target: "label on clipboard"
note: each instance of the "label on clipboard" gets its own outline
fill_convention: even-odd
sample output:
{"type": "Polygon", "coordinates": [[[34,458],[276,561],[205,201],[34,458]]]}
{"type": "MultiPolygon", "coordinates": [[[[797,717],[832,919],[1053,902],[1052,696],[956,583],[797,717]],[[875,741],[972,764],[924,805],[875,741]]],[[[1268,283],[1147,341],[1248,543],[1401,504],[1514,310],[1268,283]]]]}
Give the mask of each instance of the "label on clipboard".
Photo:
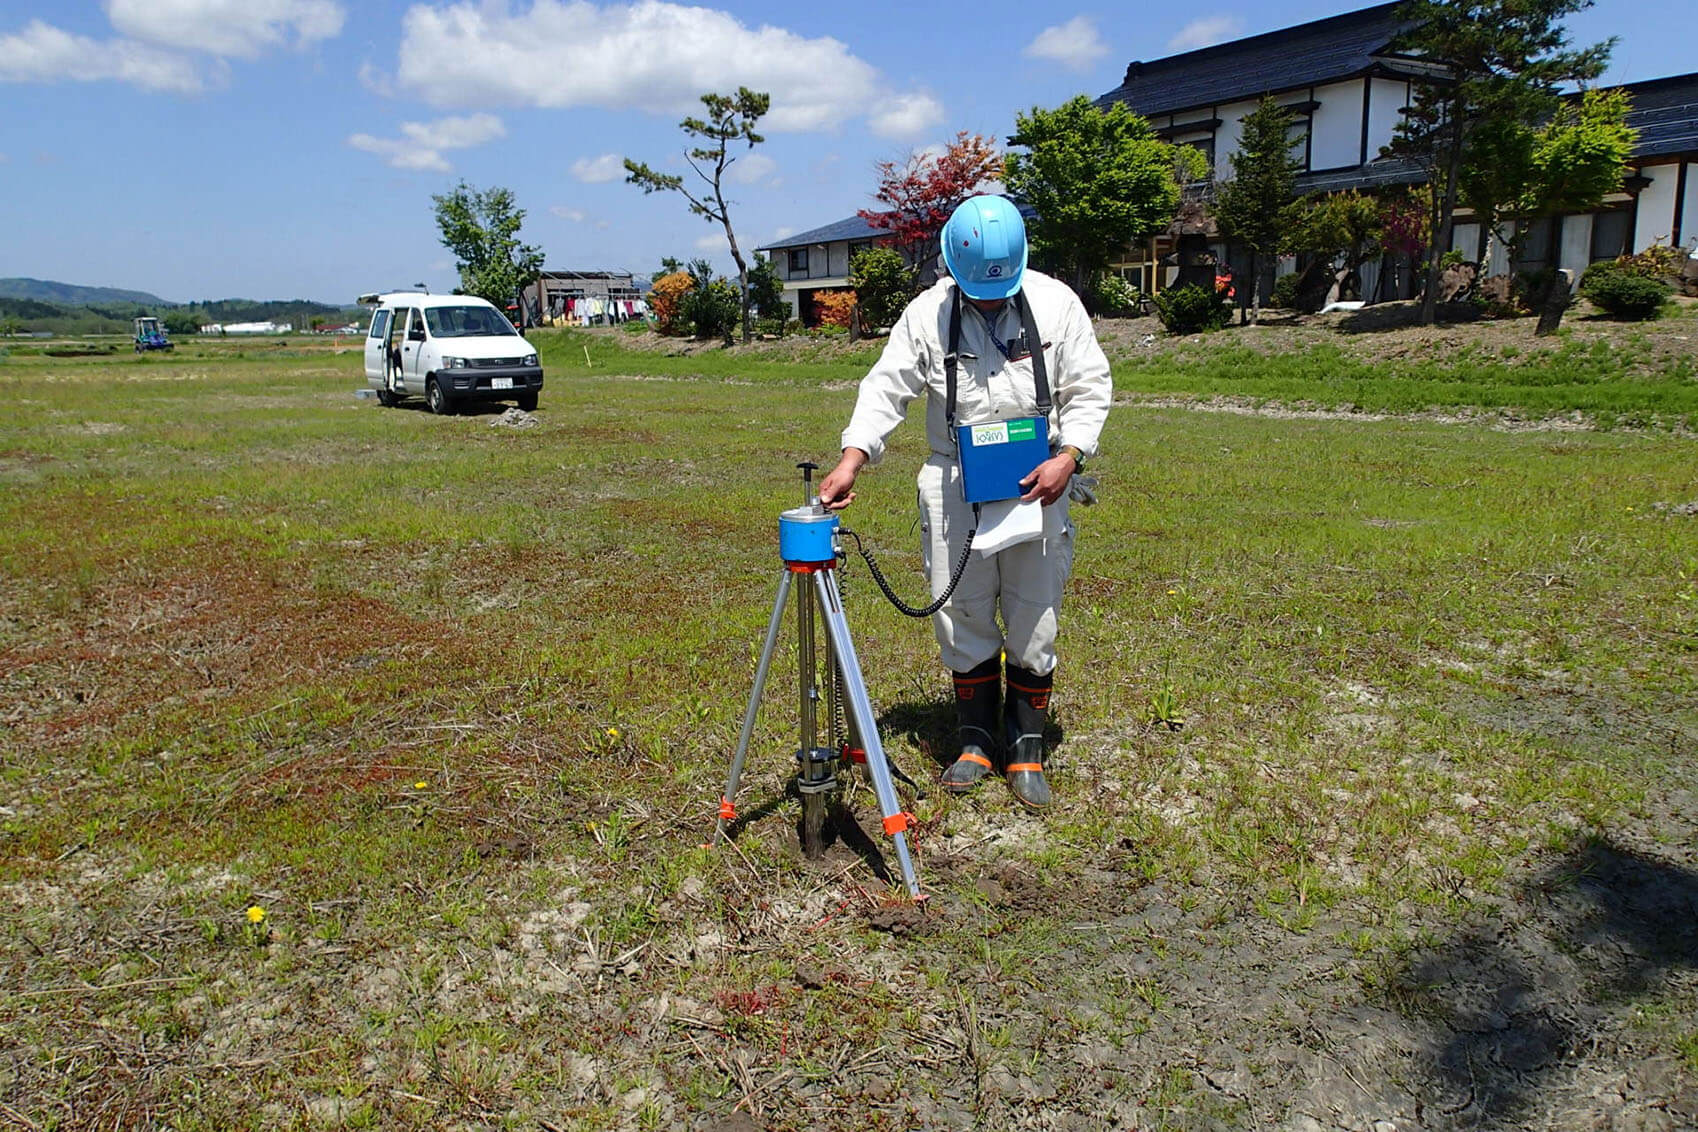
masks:
{"type": "Polygon", "coordinates": [[[999,421],[968,427],[970,431],[970,442],[973,447],[978,447],[1031,441],[1037,439],[1037,420],[1033,418],[1021,418],[1013,420],[999,421]]]}

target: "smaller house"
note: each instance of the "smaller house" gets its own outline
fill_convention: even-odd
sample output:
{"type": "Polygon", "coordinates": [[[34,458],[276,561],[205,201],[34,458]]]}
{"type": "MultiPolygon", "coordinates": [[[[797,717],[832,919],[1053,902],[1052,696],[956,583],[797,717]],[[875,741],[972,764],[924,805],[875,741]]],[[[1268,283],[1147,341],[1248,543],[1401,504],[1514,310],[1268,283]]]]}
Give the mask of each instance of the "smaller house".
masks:
{"type": "Polygon", "coordinates": [[[848,288],[849,261],[855,253],[875,246],[889,235],[887,231],[875,228],[858,215],[759,246],[756,251],[765,255],[783,282],[784,296],[792,317],[811,324],[813,300],[818,292],[848,288]]]}
{"type": "Polygon", "coordinates": [[[631,272],[598,270],[580,271],[552,271],[544,270],[538,280],[521,290],[522,309],[518,320],[525,326],[610,324],[629,320],[646,312],[646,304],[631,272]]]}

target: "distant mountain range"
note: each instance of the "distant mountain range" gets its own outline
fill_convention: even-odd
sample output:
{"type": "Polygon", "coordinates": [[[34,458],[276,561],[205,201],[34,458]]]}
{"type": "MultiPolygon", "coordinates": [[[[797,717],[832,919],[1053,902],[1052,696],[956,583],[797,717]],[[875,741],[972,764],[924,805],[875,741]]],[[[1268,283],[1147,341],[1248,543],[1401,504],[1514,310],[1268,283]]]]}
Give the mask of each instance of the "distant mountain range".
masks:
{"type": "Polygon", "coordinates": [[[8,333],[104,334],[129,332],[134,317],[148,315],[188,321],[192,325],[247,322],[277,322],[303,328],[326,322],[337,324],[355,320],[360,310],[352,306],[338,306],[303,300],[254,300],[238,298],[179,304],[142,291],[85,286],[23,278],[0,278],[0,322],[8,333]]]}
{"type": "Polygon", "coordinates": [[[105,287],[93,287],[19,277],[15,278],[0,278],[0,298],[11,298],[65,305],[139,304],[150,306],[169,306],[178,305],[146,292],[105,287]]]}

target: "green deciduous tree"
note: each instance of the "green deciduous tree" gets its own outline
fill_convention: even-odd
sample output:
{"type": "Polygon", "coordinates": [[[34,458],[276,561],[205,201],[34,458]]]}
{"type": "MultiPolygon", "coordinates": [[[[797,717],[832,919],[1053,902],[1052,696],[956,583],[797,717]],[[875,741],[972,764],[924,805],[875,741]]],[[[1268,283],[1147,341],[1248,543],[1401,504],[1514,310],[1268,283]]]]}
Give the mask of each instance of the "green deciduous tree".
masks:
{"type": "MultiPolygon", "coordinates": [[[[1549,121],[1531,133],[1527,176],[1514,206],[1519,227],[1557,214],[1585,212],[1598,206],[1606,195],[1620,187],[1638,135],[1625,123],[1630,101],[1623,90],[1587,90],[1577,100],[1563,103],[1549,121]]],[[[1566,301],[1558,302],[1557,288],[1562,285],[1554,260],[1535,304],[1541,315],[1536,333],[1546,335],[1557,330],[1566,301]]]]}
{"type": "Polygon", "coordinates": [[[1278,249],[1308,259],[1294,287],[1298,310],[1319,310],[1333,284],[1351,278],[1370,259],[1381,254],[1386,245],[1385,205],[1372,197],[1352,190],[1303,198],[1289,212],[1291,222],[1278,249]]]}
{"type": "Polygon", "coordinates": [[[1234,175],[1220,186],[1211,210],[1222,234],[1245,244],[1250,254],[1248,278],[1251,294],[1251,322],[1259,322],[1259,297],[1263,267],[1271,263],[1293,223],[1296,176],[1303,164],[1292,156],[1290,130],[1295,120],[1292,114],[1264,95],[1256,110],[1243,118],[1239,147],[1230,158],[1234,175]]]}
{"type": "Polygon", "coordinates": [[[682,297],[679,311],[692,323],[695,337],[701,340],[718,337],[731,344],[741,310],[747,326],[747,309],[744,303],[745,291],[715,273],[709,260],[703,258],[690,261],[687,271],[693,285],[682,297]]]}
{"type": "Polygon", "coordinates": [[[748,293],[750,306],[759,320],[777,320],[781,337],[788,318],[789,308],[785,301],[783,283],[770,260],[763,257],[758,257],[748,270],[748,293]]]}
{"type": "Polygon", "coordinates": [[[1118,102],[1104,110],[1081,95],[1050,111],[1039,108],[1018,115],[1010,143],[1027,151],[1006,156],[1003,180],[1012,196],[1037,210],[1027,229],[1034,256],[1066,279],[1079,291],[1126,248],[1168,224],[1181,201],[1177,175],[1199,175],[1200,153],[1188,146],[1180,152],[1157,137],[1149,122],[1118,102]]]}
{"type": "Polygon", "coordinates": [[[436,219],[443,243],[455,256],[462,292],[483,298],[502,309],[516,301],[522,288],[538,278],[544,257],[539,247],[520,243],[516,237],[526,213],[517,207],[513,193],[502,186],[478,191],[461,181],[451,193],[432,196],[436,219]]]}
{"type": "Polygon", "coordinates": [[[190,335],[198,333],[201,319],[191,308],[180,308],[165,313],[161,320],[167,332],[174,335],[190,335]]]}
{"type": "Polygon", "coordinates": [[[737,268],[744,342],[751,339],[748,267],[735,235],[723,189],[726,171],[736,158],[730,155],[730,144],[743,141],[750,149],[765,140],[754,128],[770,108],[770,96],[740,86],[735,96],[711,93],[700,96],[707,111],[707,118],[686,117],[679,126],[688,136],[706,141],[686,152],[686,161],[708,188],[699,194],[685,187],[682,176],[659,173],[645,164],[625,158],[626,182],[642,187],[645,193],[668,191],[681,193],[689,203],[690,211],[722,226],[737,268]]]}
{"type": "Polygon", "coordinates": [[[859,252],[851,259],[848,280],[857,295],[863,320],[871,327],[892,327],[915,292],[914,274],[908,269],[903,253],[894,248],[871,248],[859,252]]]}
{"type": "Polygon", "coordinates": [[[1571,51],[1561,18],[1591,6],[1591,0],[1406,0],[1399,12],[1410,28],[1394,41],[1395,50],[1430,61],[1438,73],[1418,85],[1388,153],[1409,158],[1426,170],[1435,187],[1422,322],[1433,321],[1442,254],[1449,249],[1463,170],[1487,128],[1506,122],[1535,123],[1548,119],[1560,104],[1559,85],[1594,78],[1604,69],[1613,41],[1571,51]]]}

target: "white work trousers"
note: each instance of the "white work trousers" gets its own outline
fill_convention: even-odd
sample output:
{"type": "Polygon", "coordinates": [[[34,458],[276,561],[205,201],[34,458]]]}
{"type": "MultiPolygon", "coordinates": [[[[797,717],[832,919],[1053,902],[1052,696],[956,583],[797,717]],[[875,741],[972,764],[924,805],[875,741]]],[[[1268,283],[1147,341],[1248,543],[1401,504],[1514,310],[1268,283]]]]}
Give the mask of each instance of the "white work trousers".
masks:
{"type": "MultiPolygon", "coordinates": [[[[953,671],[967,671],[995,657],[1005,648],[1008,660],[1037,675],[1052,673],[1057,663],[1055,644],[1063,591],[1071,570],[1074,553],[1074,531],[1069,518],[1066,494],[1044,509],[1044,536],[985,555],[975,550],[951,599],[932,617],[943,663],[953,671]]],[[[946,588],[968,534],[974,525],[973,508],[963,500],[959,468],[954,460],[934,455],[919,471],[917,493],[922,535],[922,551],[934,601],[946,588]]]]}

